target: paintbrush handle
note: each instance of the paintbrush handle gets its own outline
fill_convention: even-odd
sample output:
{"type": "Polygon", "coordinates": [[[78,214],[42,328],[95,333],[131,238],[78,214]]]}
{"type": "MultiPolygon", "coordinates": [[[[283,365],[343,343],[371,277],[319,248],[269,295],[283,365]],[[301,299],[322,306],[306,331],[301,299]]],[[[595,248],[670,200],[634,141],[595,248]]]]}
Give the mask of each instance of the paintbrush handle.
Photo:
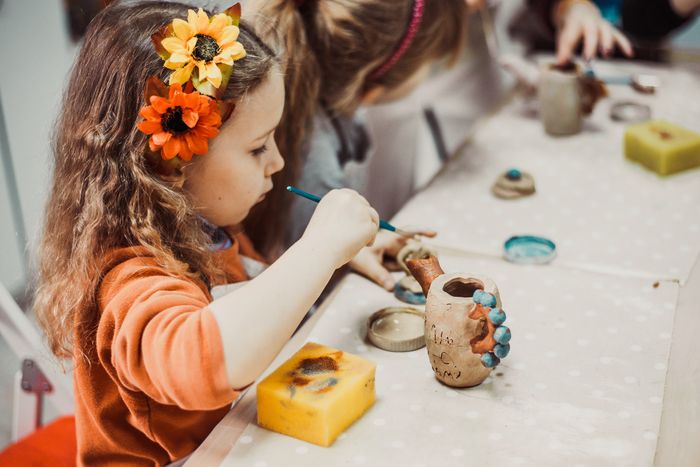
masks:
{"type": "MultiPolygon", "coordinates": [[[[302,197],[317,203],[322,199],[318,196],[304,191],[292,186],[287,186],[288,191],[302,197]]],[[[397,232],[396,227],[384,220],[379,220],[379,227],[386,230],[393,232],[397,232]]]]}
{"type": "Polygon", "coordinates": [[[321,201],[321,197],[312,194],[304,191],[292,186],[287,186],[287,190],[297,195],[317,203],[321,201]]]}
{"type": "Polygon", "coordinates": [[[397,231],[396,227],[395,227],[386,221],[380,219],[379,223],[379,227],[386,230],[390,231],[395,232],[397,231]]]}

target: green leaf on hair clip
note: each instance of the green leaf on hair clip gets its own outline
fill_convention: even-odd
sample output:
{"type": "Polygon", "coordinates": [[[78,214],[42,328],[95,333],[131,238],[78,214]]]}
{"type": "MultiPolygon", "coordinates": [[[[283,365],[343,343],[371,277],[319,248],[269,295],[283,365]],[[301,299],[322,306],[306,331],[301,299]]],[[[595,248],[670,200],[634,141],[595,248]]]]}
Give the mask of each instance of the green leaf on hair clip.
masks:
{"type": "Polygon", "coordinates": [[[224,13],[225,14],[231,18],[233,22],[233,25],[238,26],[240,22],[241,12],[241,7],[240,3],[237,3],[225,10],[224,13]]]}
{"type": "Polygon", "coordinates": [[[174,34],[172,23],[166,26],[152,35],[151,39],[156,51],[160,57],[164,60],[168,60],[172,54],[165,49],[165,48],[162,44],[163,39],[170,37],[174,34]]]}
{"type": "Polygon", "coordinates": [[[208,81],[200,82],[199,77],[198,68],[195,68],[192,73],[191,78],[191,82],[195,89],[202,94],[212,97],[216,97],[217,89],[208,81]]]}
{"type": "Polygon", "coordinates": [[[232,74],[233,69],[233,65],[219,64],[217,65],[221,72],[222,76],[221,83],[219,87],[216,91],[216,96],[218,99],[222,99],[225,93],[227,86],[232,74]]]}
{"type": "Polygon", "coordinates": [[[233,67],[232,65],[218,64],[218,67],[222,75],[221,85],[217,89],[209,80],[202,82],[199,79],[199,75],[197,67],[194,69],[191,77],[191,83],[198,92],[214,98],[221,99],[225,93],[227,85],[232,74],[233,67]]]}

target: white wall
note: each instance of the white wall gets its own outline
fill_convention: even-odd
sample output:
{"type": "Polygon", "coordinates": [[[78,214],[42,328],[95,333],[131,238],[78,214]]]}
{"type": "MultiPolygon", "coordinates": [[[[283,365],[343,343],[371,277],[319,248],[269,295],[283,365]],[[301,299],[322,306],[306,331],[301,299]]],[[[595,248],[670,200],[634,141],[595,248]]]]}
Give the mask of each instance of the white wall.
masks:
{"type": "MultiPolygon", "coordinates": [[[[1,0],[0,5],[0,60],[2,64],[0,76],[0,91],[15,172],[25,224],[30,241],[36,238],[40,224],[49,181],[49,136],[56,114],[67,75],[76,51],[76,46],[70,41],[67,31],[67,22],[63,9],[63,2],[59,0],[1,0]]],[[[15,240],[16,230],[11,214],[7,189],[7,175],[0,166],[0,279],[11,291],[19,291],[26,279],[20,260],[21,256],[15,240]]]]}

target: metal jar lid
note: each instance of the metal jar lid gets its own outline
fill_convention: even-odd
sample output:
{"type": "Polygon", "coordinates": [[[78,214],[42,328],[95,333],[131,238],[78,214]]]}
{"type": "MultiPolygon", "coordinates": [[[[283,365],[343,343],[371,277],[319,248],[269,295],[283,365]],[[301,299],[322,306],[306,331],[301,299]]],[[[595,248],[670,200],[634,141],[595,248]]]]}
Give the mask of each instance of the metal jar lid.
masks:
{"type": "Polygon", "coordinates": [[[377,311],[369,317],[367,335],[370,342],[377,347],[387,351],[400,352],[413,351],[425,346],[424,327],[425,315],[423,311],[410,307],[389,307],[377,311]]]}
{"type": "Polygon", "coordinates": [[[633,123],[647,121],[651,119],[651,107],[647,105],[631,101],[618,101],[611,106],[610,113],[611,119],[622,122],[633,123]]]}

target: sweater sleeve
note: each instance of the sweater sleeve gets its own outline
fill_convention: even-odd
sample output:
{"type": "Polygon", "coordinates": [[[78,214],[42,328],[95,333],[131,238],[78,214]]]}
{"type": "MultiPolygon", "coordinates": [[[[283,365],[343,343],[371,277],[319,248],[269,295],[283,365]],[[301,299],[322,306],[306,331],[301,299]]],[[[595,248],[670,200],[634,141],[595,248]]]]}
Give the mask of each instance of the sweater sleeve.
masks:
{"type": "Polygon", "coordinates": [[[229,386],[225,369],[222,341],[216,320],[208,308],[209,296],[194,281],[174,276],[158,266],[138,264],[143,259],[133,259],[117,267],[106,276],[101,289],[100,298],[102,313],[96,342],[103,364],[112,366],[119,381],[126,389],[142,392],[159,403],[175,405],[186,410],[210,410],[231,403],[238,393],[229,386]]]}

